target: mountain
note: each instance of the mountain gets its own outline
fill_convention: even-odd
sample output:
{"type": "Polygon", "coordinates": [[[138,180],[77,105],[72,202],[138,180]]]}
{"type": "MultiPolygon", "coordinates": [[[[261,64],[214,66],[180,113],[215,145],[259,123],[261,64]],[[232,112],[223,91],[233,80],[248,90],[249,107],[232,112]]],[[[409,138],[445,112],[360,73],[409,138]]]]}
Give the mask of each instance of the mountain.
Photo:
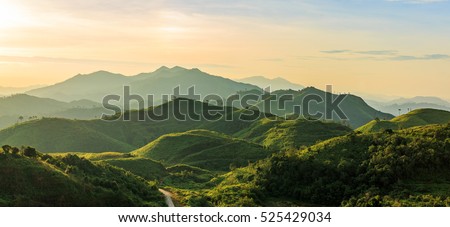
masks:
{"type": "Polygon", "coordinates": [[[267,157],[270,153],[261,146],[256,144],[251,143],[222,134],[216,132],[204,130],[193,130],[188,132],[167,134],[159,138],[143,147],[132,152],[133,155],[149,158],[160,161],[166,165],[185,164],[202,168],[204,169],[217,171],[219,170],[224,171],[229,170],[230,166],[238,167],[247,165],[249,163],[267,157]]]}
{"type": "Polygon", "coordinates": [[[40,88],[46,86],[44,85],[33,85],[35,86],[19,87],[6,87],[0,86],[0,96],[8,96],[10,95],[23,93],[30,90],[40,88]]]}
{"type": "Polygon", "coordinates": [[[348,94],[349,95],[339,95],[327,93],[313,87],[309,87],[299,91],[289,90],[285,91],[281,90],[270,93],[270,96],[276,98],[268,108],[264,100],[256,104],[255,107],[266,113],[265,109],[270,108],[270,112],[279,116],[299,115],[305,118],[314,118],[324,120],[326,107],[325,101],[327,94],[334,100],[341,98],[343,99],[339,106],[343,113],[348,119],[343,121],[334,111],[331,118],[325,120],[331,120],[340,123],[348,124],[353,128],[359,127],[376,118],[385,119],[390,119],[395,116],[378,111],[371,107],[361,98],[357,96],[348,94]],[[309,102],[309,114],[313,115],[317,113],[322,113],[322,117],[314,117],[304,113],[306,111],[304,107],[309,97],[315,97],[324,101],[321,102],[313,101],[309,102]],[[292,97],[292,101],[286,101],[283,106],[281,102],[283,96],[286,97],[292,97]]]}
{"type": "Polygon", "coordinates": [[[447,101],[438,97],[426,96],[415,96],[417,97],[409,98],[403,98],[395,99],[387,103],[388,104],[397,104],[414,103],[428,103],[437,105],[450,107],[450,103],[447,101]]]}
{"type": "Polygon", "coordinates": [[[36,152],[33,148],[27,148],[14,155],[9,149],[7,153],[1,149],[0,160],[0,181],[2,185],[0,189],[0,206],[30,206],[34,207],[38,206],[87,207],[114,206],[119,207],[142,206],[164,206],[164,200],[153,182],[148,182],[137,176],[116,167],[102,163],[93,163],[85,159],[70,154],[58,157],[54,157],[36,152]]]}
{"type": "Polygon", "coordinates": [[[287,89],[296,90],[300,90],[304,88],[304,86],[297,84],[291,82],[280,77],[279,77],[272,79],[267,78],[262,76],[255,76],[253,77],[249,77],[241,79],[236,80],[243,83],[244,83],[252,84],[264,89],[270,86],[271,87],[271,91],[280,90],[289,90],[287,89]]]}
{"type": "Polygon", "coordinates": [[[107,112],[107,110],[103,109],[99,103],[87,100],[78,100],[70,102],[63,102],[47,98],[41,98],[24,94],[18,94],[0,98],[0,130],[11,126],[15,124],[30,120],[34,120],[41,117],[59,117],[71,119],[98,119],[102,114],[107,112]]]}
{"type": "Polygon", "coordinates": [[[309,146],[315,144],[316,142],[326,140],[337,136],[341,136],[349,133],[353,130],[345,126],[337,123],[316,121],[300,120],[279,120],[264,118],[254,123],[249,127],[235,134],[236,137],[251,141],[262,145],[271,149],[278,150],[298,149],[303,146],[309,146]]]}
{"type": "Polygon", "coordinates": [[[331,139],[302,150],[282,153],[278,153],[269,158],[244,168],[236,169],[224,175],[222,181],[215,187],[203,194],[206,200],[217,206],[365,206],[448,206],[450,199],[450,193],[447,188],[450,183],[450,173],[448,145],[450,136],[450,124],[442,125],[423,126],[399,131],[392,133],[352,134],[331,139]]]}
{"type": "MultiPolygon", "coordinates": [[[[60,83],[50,86],[29,91],[26,93],[34,96],[51,98],[63,101],[70,101],[82,99],[87,99],[102,103],[103,98],[107,95],[120,95],[123,99],[124,86],[130,86],[131,93],[139,95],[146,99],[148,95],[153,95],[155,104],[160,104],[163,100],[162,95],[173,95],[175,87],[180,86],[180,94],[187,94],[188,88],[195,86],[195,93],[204,96],[214,94],[223,97],[227,97],[241,90],[260,89],[256,86],[237,82],[218,76],[214,76],[196,69],[187,69],[177,66],[172,68],[168,68],[164,66],[151,73],[143,73],[133,76],[127,76],[101,71],[85,75],[79,75],[60,83]],[[211,86],[213,85],[221,85],[219,86],[211,86]]],[[[151,103],[146,106],[152,106],[151,103]]]]}
{"type": "Polygon", "coordinates": [[[52,112],[61,111],[71,106],[68,103],[57,101],[53,99],[36,97],[24,94],[18,94],[14,95],[0,98],[0,116],[9,115],[36,115],[47,114],[52,112]]]}
{"type": "Polygon", "coordinates": [[[436,97],[430,97],[418,96],[413,98],[400,98],[386,102],[382,102],[370,100],[366,100],[368,104],[378,110],[395,115],[406,113],[412,110],[429,108],[450,111],[450,103],[440,98],[436,97]]]}
{"type": "Polygon", "coordinates": [[[376,119],[355,130],[365,132],[378,132],[383,131],[388,129],[395,130],[408,128],[412,127],[419,126],[434,124],[445,124],[450,122],[450,112],[448,111],[432,109],[418,109],[420,110],[415,110],[403,115],[399,116],[388,121],[376,119]]]}

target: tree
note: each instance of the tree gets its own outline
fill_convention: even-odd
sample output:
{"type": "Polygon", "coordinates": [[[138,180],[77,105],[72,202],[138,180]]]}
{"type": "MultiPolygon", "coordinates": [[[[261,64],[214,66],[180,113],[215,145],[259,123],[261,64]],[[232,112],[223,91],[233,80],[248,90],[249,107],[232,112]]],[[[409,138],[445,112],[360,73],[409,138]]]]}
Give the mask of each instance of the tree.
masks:
{"type": "Polygon", "coordinates": [[[21,116],[18,118],[21,123],[24,119],[24,118],[25,117],[21,116]]]}
{"type": "Polygon", "coordinates": [[[37,152],[35,148],[30,147],[26,147],[23,151],[23,155],[29,157],[35,157],[37,156],[37,152]]]}
{"type": "Polygon", "coordinates": [[[18,154],[19,153],[19,149],[17,147],[13,147],[12,150],[12,154],[18,154]]]}
{"type": "Polygon", "coordinates": [[[8,145],[4,145],[3,147],[2,145],[2,148],[4,152],[5,153],[9,153],[10,152],[12,147],[8,145]]]}

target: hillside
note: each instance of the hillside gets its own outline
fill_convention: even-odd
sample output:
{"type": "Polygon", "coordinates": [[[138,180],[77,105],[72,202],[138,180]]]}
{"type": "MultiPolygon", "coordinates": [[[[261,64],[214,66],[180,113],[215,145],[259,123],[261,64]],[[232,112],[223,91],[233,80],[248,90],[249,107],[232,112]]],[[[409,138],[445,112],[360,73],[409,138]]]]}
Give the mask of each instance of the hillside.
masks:
{"type": "Polygon", "coordinates": [[[78,100],[70,102],[63,102],[47,98],[41,98],[24,94],[18,94],[0,98],[0,129],[3,129],[18,123],[43,117],[58,117],[70,119],[83,119],[87,120],[92,119],[99,119],[102,113],[107,113],[107,111],[101,107],[101,104],[86,100],[78,100]]]}
{"type": "MultiPolygon", "coordinates": [[[[21,123],[12,127],[0,131],[0,144],[10,144],[16,146],[32,146],[44,152],[98,152],[111,151],[128,152],[143,146],[164,134],[179,132],[202,128],[232,134],[250,125],[251,121],[241,121],[239,115],[247,111],[229,107],[221,108],[201,102],[185,99],[176,99],[167,103],[147,109],[138,111],[129,111],[119,116],[111,116],[105,120],[72,120],[53,118],[38,119],[21,123]],[[208,111],[215,111],[223,115],[213,115],[207,116],[208,111]],[[167,120],[162,120],[159,116],[166,116],[167,120]],[[139,121],[139,116],[143,116],[143,121],[139,121]],[[189,116],[185,119],[181,119],[183,115],[189,116]],[[234,116],[229,121],[227,116],[234,116]],[[123,120],[127,116],[131,120],[123,120]],[[149,114],[152,118],[147,117],[149,114]]],[[[258,112],[253,119],[258,119],[262,117],[258,112]]]]}
{"type": "Polygon", "coordinates": [[[286,120],[265,118],[253,123],[251,126],[235,134],[236,137],[248,140],[262,145],[271,149],[282,150],[293,149],[297,149],[303,146],[309,146],[315,144],[316,142],[326,140],[338,136],[344,135],[352,131],[351,129],[343,125],[331,122],[327,123],[319,121],[297,120],[286,120]]]}
{"type": "Polygon", "coordinates": [[[160,180],[164,177],[168,175],[165,167],[159,162],[150,159],[144,158],[134,157],[127,158],[107,159],[99,162],[109,163],[109,164],[123,169],[129,171],[138,176],[140,176],[147,180],[160,180]]]}
{"type": "MultiPolygon", "coordinates": [[[[318,103],[314,101],[309,102],[309,113],[303,113],[306,98],[312,95],[316,97],[320,97],[324,101],[327,93],[321,90],[312,87],[308,87],[300,91],[289,90],[283,91],[276,91],[271,93],[272,97],[278,97],[277,101],[273,101],[270,107],[270,112],[279,116],[292,115],[297,115],[299,114],[306,118],[317,113],[323,113],[322,119],[325,117],[325,102],[318,103]],[[280,108],[280,97],[289,95],[294,99],[294,100],[286,102],[284,108],[280,108]],[[303,109],[299,112],[298,108],[303,109]]],[[[360,97],[352,95],[347,95],[340,104],[341,111],[349,118],[343,122],[348,123],[352,128],[357,128],[376,118],[391,120],[394,116],[376,110],[371,107],[360,97]]],[[[335,113],[332,113],[332,119],[327,120],[333,120],[339,123],[344,121],[335,113]]],[[[264,101],[257,103],[256,107],[265,112],[269,112],[264,110],[264,101]]],[[[334,100],[343,95],[330,94],[333,100],[334,100]]],[[[312,118],[318,118],[317,116],[312,118]]]]}
{"type": "Polygon", "coordinates": [[[419,126],[434,124],[444,124],[450,122],[450,112],[442,110],[430,109],[418,109],[420,110],[415,110],[403,115],[399,116],[388,121],[382,120],[374,120],[361,127],[355,130],[363,132],[378,132],[383,131],[389,129],[395,130],[408,128],[412,127],[419,126]]]}
{"type": "Polygon", "coordinates": [[[23,150],[18,154],[5,153],[5,151],[0,152],[0,181],[2,185],[0,189],[0,206],[84,206],[120,206],[163,206],[164,202],[162,196],[154,185],[152,186],[143,179],[112,166],[100,163],[96,164],[74,155],[67,155],[55,158],[47,155],[36,153],[34,149],[29,148],[28,152],[23,150]]]}
{"type": "Polygon", "coordinates": [[[188,132],[167,134],[159,138],[143,147],[132,152],[133,155],[149,158],[160,161],[166,165],[185,164],[194,166],[209,170],[220,170],[222,171],[229,170],[230,166],[238,167],[246,165],[251,162],[267,157],[270,153],[261,146],[237,139],[215,132],[204,130],[193,130],[188,132]]]}
{"type": "Polygon", "coordinates": [[[78,75],[70,79],[54,85],[29,91],[28,94],[40,97],[52,98],[63,101],[71,101],[79,99],[87,99],[102,103],[102,99],[107,95],[115,94],[123,96],[123,86],[130,86],[131,92],[145,98],[148,95],[154,95],[155,100],[155,104],[160,104],[162,99],[162,94],[169,95],[174,94],[173,89],[180,85],[180,94],[187,93],[188,88],[195,86],[195,93],[204,96],[210,94],[214,94],[222,97],[226,97],[241,90],[259,89],[256,86],[237,82],[221,77],[212,75],[201,71],[197,69],[186,69],[178,66],[171,68],[164,67],[164,66],[151,73],[143,73],[133,76],[128,76],[102,71],[84,75],[78,75]],[[213,84],[220,84],[220,86],[210,86],[213,84]],[[98,84],[102,85],[100,88],[98,84]]]}
{"type": "Polygon", "coordinates": [[[47,152],[53,152],[96,151],[127,151],[135,149],[129,144],[96,130],[95,126],[101,126],[105,130],[114,125],[106,125],[100,121],[80,121],[61,119],[46,118],[27,122],[9,128],[4,130],[0,131],[0,144],[9,144],[13,146],[32,146],[39,150],[47,152]]]}
{"type": "Polygon", "coordinates": [[[450,124],[439,126],[423,126],[391,133],[362,134],[353,134],[328,140],[303,150],[295,152],[280,153],[273,156],[249,167],[235,170],[225,175],[225,179],[208,193],[209,200],[215,205],[229,206],[240,205],[268,205],[277,200],[279,205],[285,205],[341,206],[450,206],[450,194],[448,190],[450,184],[449,165],[450,157],[448,151],[450,143],[450,124]]]}

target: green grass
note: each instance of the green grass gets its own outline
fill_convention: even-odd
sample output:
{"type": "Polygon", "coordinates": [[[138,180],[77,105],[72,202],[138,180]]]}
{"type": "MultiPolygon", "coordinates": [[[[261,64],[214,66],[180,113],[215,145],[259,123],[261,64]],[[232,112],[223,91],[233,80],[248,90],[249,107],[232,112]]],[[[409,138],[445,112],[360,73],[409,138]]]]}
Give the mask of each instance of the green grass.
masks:
{"type": "Polygon", "coordinates": [[[336,123],[329,122],[302,120],[288,120],[262,119],[252,124],[250,127],[239,132],[234,135],[240,138],[245,139],[261,144],[265,147],[276,150],[280,150],[297,149],[303,146],[309,146],[315,144],[316,142],[326,140],[337,136],[341,136],[347,134],[352,131],[350,128],[336,123]]]}
{"type": "Polygon", "coordinates": [[[389,129],[395,130],[404,129],[417,126],[421,126],[433,124],[444,124],[450,122],[450,112],[442,110],[430,109],[418,109],[392,119],[388,121],[384,120],[374,120],[359,128],[355,131],[368,132],[380,132],[389,129]]]}
{"type": "Polygon", "coordinates": [[[154,161],[150,159],[146,158],[132,157],[134,158],[126,158],[108,159],[100,162],[108,163],[109,164],[123,169],[131,172],[136,175],[148,180],[156,180],[160,181],[164,177],[168,175],[165,167],[159,162],[154,161]]]}
{"type": "Polygon", "coordinates": [[[163,136],[143,147],[132,152],[133,155],[149,158],[160,161],[166,165],[185,164],[215,171],[224,171],[229,170],[230,166],[244,166],[251,162],[267,157],[270,152],[262,148],[262,146],[242,140],[233,138],[224,134],[205,130],[193,130],[188,132],[168,134],[163,136]]]}

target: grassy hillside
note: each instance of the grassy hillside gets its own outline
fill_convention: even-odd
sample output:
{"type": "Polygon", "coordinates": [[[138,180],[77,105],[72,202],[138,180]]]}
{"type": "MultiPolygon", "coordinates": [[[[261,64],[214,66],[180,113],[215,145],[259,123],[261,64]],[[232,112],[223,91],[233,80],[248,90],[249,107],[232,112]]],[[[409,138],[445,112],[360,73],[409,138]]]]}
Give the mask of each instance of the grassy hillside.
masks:
{"type": "Polygon", "coordinates": [[[83,151],[89,151],[93,152],[97,151],[129,151],[134,149],[134,147],[127,143],[110,136],[99,131],[92,127],[95,122],[58,119],[45,118],[45,119],[36,120],[17,125],[4,130],[0,131],[0,138],[1,144],[8,144],[19,147],[29,145],[46,152],[60,152],[83,151]]]}
{"type": "Polygon", "coordinates": [[[35,152],[35,149],[28,149],[16,154],[4,151],[0,152],[0,181],[2,185],[0,189],[0,206],[163,206],[164,202],[154,183],[147,182],[133,174],[103,163],[94,163],[74,155],[67,155],[60,157],[53,157],[35,152]]]}
{"type": "MultiPolygon", "coordinates": [[[[389,120],[394,117],[390,114],[383,113],[376,110],[371,107],[360,97],[353,95],[347,95],[345,99],[340,104],[341,109],[348,119],[347,123],[353,128],[356,128],[361,126],[376,118],[385,119],[389,120]]],[[[318,89],[312,87],[308,87],[300,91],[286,90],[275,91],[270,94],[276,97],[281,97],[286,95],[290,95],[293,97],[293,101],[286,102],[284,108],[279,108],[280,103],[274,102],[270,107],[270,112],[279,116],[282,116],[296,114],[308,115],[301,112],[299,113],[294,106],[300,106],[304,109],[303,105],[306,97],[313,95],[322,99],[325,100],[327,93],[318,89]]],[[[325,114],[325,101],[318,103],[313,101],[309,103],[309,113],[314,114],[318,112],[325,114]]],[[[331,119],[339,123],[343,121],[337,114],[333,113],[331,119]]],[[[333,100],[345,96],[332,94],[331,96],[333,100]]],[[[256,106],[262,110],[264,106],[264,102],[260,102],[256,106]]],[[[302,116],[306,118],[310,116],[302,116]]]]}
{"type": "Polygon", "coordinates": [[[226,135],[215,132],[204,130],[193,130],[188,132],[168,134],[160,137],[154,141],[139,149],[131,153],[137,156],[146,157],[160,161],[167,165],[184,164],[190,165],[210,170],[229,170],[230,166],[243,166],[248,164],[248,162],[255,161],[267,157],[269,152],[259,145],[251,143],[238,139],[233,138],[226,135]]]}
{"type": "Polygon", "coordinates": [[[378,132],[383,131],[389,129],[395,130],[408,128],[417,126],[421,126],[433,124],[444,124],[450,122],[450,112],[442,110],[430,109],[418,109],[397,117],[389,121],[381,120],[374,120],[355,130],[363,132],[378,132]]]}
{"type": "Polygon", "coordinates": [[[393,133],[355,134],[339,137],[323,142],[301,151],[281,153],[251,166],[233,171],[226,175],[221,184],[209,192],[208,196],[214,204],[226,206],[231,205],[266,205],[274,200],[322,206],[450,206],[450,193],[448,189],[450,182],[450,168],[448,164],[450,160],[450,124],[439,126],[435,125],[411,128],[393,133]]]}
{"type": "Polygon", "coordinates": [[[168,175],[165,167],[160,163],[147,158],[131,157],[133,158],[127,158],[109,159],[101,161],[102,162],[110,164],[110,165],[118,167],[131,172],[136,175],[148,180],[160,180],[164,177],[168,175]]]}
{"type": "Polygon", "coordinates": [[[137,111],[129,111],[121,115],[110,116],[105,120],[71,120],[52,118],[47,118],[28,121],[0,131],[0,144],[10,144],[16,146],[33,146],[44,152],[99,152],[110,151],[129,152],[145,145],[157,138],[165,134],[185,131],[199,128],[210,129],[232,134],[250,125],[251,121],[243,121],[239,118],[241,114],[248,118],[250,114],[258,115],[253,118],[259,120],[262,116],[257,112],[229,107],[223,108],[201,102],[185,99],[177,99],[161,105],[137,111]],[[198,113],[205,113],[209,111],[216,111],[222,114],[206,117],[198,113]],[[167,120],[158,120],[159,115],[167,116],[167,120]],[[139,121],[139,116],[144,116],[143,121],[139,121]],[[227,116],[234,115],[229,122],[227,116]],[[184,114],[190,117],[182,119],[184,114]],[[129,121],[122,120],[129,116],[129,121]],[[144,117],[149,115],[153,118],[144,117]]]}
{"type": "Polygon", "coordinates": [[[314,144],[318,141],[326,140],[338,136],[344,135],[352,131],[350,128],[336,123],[327,123],[319,121],[299,120],[284,120],[272,118],[265,118],[253,123],[251,126],[235,134],[237,137],[255,142],[271,149],[283,150],[300,148],[302,146],[309,146],[314,144]]]}

